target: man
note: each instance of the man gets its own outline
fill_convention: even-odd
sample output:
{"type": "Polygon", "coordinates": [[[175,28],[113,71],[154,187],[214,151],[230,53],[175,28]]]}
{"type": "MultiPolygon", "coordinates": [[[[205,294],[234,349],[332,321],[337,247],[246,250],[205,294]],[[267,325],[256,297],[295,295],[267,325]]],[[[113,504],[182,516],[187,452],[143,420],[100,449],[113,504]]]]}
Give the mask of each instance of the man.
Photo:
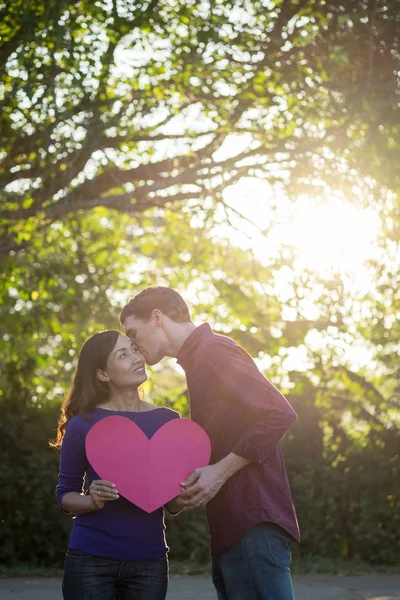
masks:
{"type": "Polygon", "coordinates": [[[120,319],[130,340],[144,356],[148,365],[154,365],[167,356],[175,357],[185,371],[190,399],[191,418],[205,429],[211,439],[212,451],[211,465],[196,470],[182,485],[184,489],[180,497],[181,506],[188,508],[206,505],[211,541],[211,551],[213,558],[213,579],[219,600],[293,600],[293,594],[290,569],[292,541],[299,539],[299,531],[279,443],[281,438],[296,420],[297,416],[285,398],[261,373],[248,353],[230,338],[213,333],[208,323],[196,327],[190,319],[188,307],[180,295],[170,288],[158,286],[144,289],[123,308],[120,319]]]}

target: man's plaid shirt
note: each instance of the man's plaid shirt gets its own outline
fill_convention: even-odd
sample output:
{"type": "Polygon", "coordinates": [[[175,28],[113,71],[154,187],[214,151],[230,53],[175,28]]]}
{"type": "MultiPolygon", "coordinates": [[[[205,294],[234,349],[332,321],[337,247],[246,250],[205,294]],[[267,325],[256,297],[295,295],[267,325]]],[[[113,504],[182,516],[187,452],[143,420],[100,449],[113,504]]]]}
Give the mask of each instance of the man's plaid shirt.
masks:
{"type": "Polygon", "coordinates": [[[234,474],[207,505],[207,514],[211,538],[211,554],[218,555],[243,536],[248,529],[262,522],[273,522],[285,529],[294,539],[299,540],[299,529],[279,443],[281,438],[297,419],[296,414],[285,398],[262,374],[249,354],[230,338],[213,333],[208,323],[195,328],[180,350],[176,360],[186,372],[191,408],[191,418],[205,429],[212,442],[212,463],[217,462],[232,452],[253,462],[234,474]]]}

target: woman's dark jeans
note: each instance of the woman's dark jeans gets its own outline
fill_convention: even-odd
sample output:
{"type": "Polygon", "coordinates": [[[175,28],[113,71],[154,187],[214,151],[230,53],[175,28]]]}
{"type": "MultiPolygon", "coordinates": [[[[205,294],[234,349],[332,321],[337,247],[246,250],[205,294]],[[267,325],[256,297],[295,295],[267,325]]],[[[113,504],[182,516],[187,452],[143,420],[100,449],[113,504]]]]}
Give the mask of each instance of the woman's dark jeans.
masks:
{"type": "Polygon", "coordinates": [[[65,560],[63,582],[62,587],[64,600],[164,600],[167,592],[168,578],[168,562],[166,557],[150,560],[126,562],[94,556],[74,549],[68,549],[65,560]]]}

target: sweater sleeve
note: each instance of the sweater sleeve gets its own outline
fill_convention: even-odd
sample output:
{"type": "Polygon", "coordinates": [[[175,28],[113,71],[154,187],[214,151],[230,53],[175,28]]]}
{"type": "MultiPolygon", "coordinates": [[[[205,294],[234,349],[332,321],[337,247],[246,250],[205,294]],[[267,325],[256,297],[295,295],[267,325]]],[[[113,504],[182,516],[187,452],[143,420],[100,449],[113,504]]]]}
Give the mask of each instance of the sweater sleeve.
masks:
{"type": "Polygon", "coordinates": [[[56,490],[56,495],[59,506],[62,508],[62,499],[64,495],[70,492],[75,492],[82,493],[83,489],[85,473],[87,469],[87,461],[84,442],[85,438],[84,432],[81,426],[81,417],[72,417],[67,426],[60,452],[60,463],[58,484],[56,490]]]}
{"type": "Polygon", "coordinates": [[[207,370],[215,384],[216,402],[219,396],[228,399],[232,418],[241,422],[241,434],[232,447],[232,453],[257,463],[264,462],[274,450],[283,436],[297,420],[297,415],[287,400],[259,370],[250,355],[241,347],[230,340],[228,342],[215,342],[209,346],[205,359],[207,363],[207,370]]]}

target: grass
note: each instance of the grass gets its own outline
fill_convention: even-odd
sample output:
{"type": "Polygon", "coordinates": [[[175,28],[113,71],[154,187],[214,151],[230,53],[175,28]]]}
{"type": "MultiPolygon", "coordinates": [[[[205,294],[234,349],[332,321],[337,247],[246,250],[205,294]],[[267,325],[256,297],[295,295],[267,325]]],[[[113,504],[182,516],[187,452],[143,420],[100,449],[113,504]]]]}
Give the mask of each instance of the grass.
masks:
{"type": "MultiPolygon", "coordinates": [[[[375,573],[396,574],[400,574],[400,568],[395,566],[385,565],[373,565],[359,561],[352,561],[344,559],[335,559],[319,557],[295,557],[292,566],[292,571],[294,575],[359,575],[375,573]]],[[[62,576],[62,569],[58,568],[44,567],[36,567],[29,565],[18,565],[10,567],[0,566],[0,577],[58,577],[62,576]]],[[[170,563],[170,571],[172,576],[186,575],[201,576],[210,576],[211,570],[211,560],[204,563],[199,563],[192,561],[179,561],[171,558],[170,563]]]]}
{"type": "Polygon", "coordinates": [[[320,557],[295,557],[291,567],[293,574],[298,575],[312,574],[331,575],[362,575],[374,573],[399,574],[400,570],[399,566],[387,565],[371,564],[364,562],[355,560],[320,557]]]}
{"type": "Polygon", "coordinates": [[[170,559],[170,575],[182,575],[205,576],[209,576],[211,572],[211,558],[205,562],[200,563],[195,561],[190,560],[186,561],[181,561],[174,559],[170,559]]]}
{"type": "Polygon", "coordinates": [[[30,565],[20,564],[22,565],[8,566],[0,565],[0,578],[11,577],[62,577],[62,569],[53,567],[39,567],[30,565]]]}

